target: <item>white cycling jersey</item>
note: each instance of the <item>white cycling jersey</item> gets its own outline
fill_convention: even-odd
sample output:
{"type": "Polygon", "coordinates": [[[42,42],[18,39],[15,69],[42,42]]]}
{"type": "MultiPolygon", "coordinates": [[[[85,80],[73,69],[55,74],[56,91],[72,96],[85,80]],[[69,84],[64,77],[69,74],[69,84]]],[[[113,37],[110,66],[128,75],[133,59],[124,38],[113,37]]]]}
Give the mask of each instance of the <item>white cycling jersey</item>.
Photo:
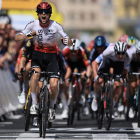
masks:
{"type": "Polygon", "coordinates": [[[35,42],[35,50],[40,51],[46,53],[56,53],[56,44],[58,32],[62,37],[68,37],[68,36],[65,32],[62,26],[58,23],[52,20],[49,20],[48,24],[45,26],[43,26],[41,25],[39,20],[35,20],[33,21],[32,21],[26,25],[25,29],[23,31],[22,30],[20,34],[26,34],[30,32],[31,30],[36,31],[37,35],[38,34],[40,35],[36,36],[33,37],[35,42]]]}
{"type": "MultiPolygon", "coordinates": [[[[103,53],[98,56],[95,60],[97,63],[100,63],[103,59],[108,58],[114,62],[120,61],[120,60],[116,59],[118,58],[116,57],[114,48],[115,44],[114,43],[110,43],[108,47],[103,51],[103,53]]],[[[126,53],[123,59],[124,60],[121,60],[122,61],[124,61],[124,69],[125,69],[129,70],[130,62],[131,61],[127,55],[127,53],[126,53]]]]}
{"type": "Polygon", "coordinates": [[[134,61],[135,62],[140,62],[140,58],[139,60],[136,53],[136,49],[135,45],[134,45],[130,47],[127,51],[129,59],[134,61]]]}

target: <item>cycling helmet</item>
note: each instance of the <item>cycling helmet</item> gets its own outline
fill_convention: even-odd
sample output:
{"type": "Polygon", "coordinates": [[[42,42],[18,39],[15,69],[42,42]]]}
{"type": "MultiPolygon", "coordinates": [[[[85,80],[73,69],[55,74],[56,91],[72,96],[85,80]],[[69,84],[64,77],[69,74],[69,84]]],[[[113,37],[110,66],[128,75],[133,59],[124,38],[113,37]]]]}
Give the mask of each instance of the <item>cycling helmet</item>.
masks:
{"type": "Polygon", "coordinates": [[[140,53],[140,42],[139,40],[136,44],[136,53],[140,53]]]}
{"type": "Polygon", "coordinates": [[[85,49],[86,45],[84,42],[81,42],[80,46],[84,49],[85,49]]]}
{"type": "Polygon", "coordinates": [[[95,47],[102,47],[106,45],[106,40],[104,36],[97,36],[94,41],[95,45],[94,43],[95,47]]]}
{"type": "Polygon", "coordinates": [[[115,51],[115,53],[119,54],[120,53],[125,54],[126,50],[127,50],[127,46],[126,43],[122,42],[118,41],[120,42],[116,42],[114,47],[115,51]]]}
{"type": "Polygon", "coordinates": [[[41,10],[45,10],[46,13],[52,14],[52,8],[50,4],[46,2],[42,2],[38,4],[36,9],[38,10],[35,12],[39,13],[43,11],[41,10]]]}
{"type": "Polygon", "coordinates": [[[73,45],[68,48],[71,50],[76,51],[80,49],[80,46],[81,42],[77,39],[71,39],[73,43],[73,45]]]}
{"type": "Polygon", "coordinates": [[[128,37],[128,35],[124,34],[126,35],[122,35],[119,37],[119,41],[124,42],[125,43],[128,37]]]}
{"type": "Polygon", "coordinates": [[[132,36],[129,36],[126,41],[127,45],[131,46],[136,44],[136,38],[132,36]]]}

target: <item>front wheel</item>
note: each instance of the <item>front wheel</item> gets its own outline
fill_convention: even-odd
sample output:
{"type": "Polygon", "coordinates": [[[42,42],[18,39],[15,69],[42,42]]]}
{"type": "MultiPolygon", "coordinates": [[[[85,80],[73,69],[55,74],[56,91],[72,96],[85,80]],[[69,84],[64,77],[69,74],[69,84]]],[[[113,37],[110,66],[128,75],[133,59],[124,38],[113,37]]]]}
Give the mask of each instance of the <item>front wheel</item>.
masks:
{"type": "Polygon", "coordinates": [[[45,138],[46,132],[46,124],[48,120],[48,96],[49,92],[47,88],[47,86],[45,86],[44,89],[44,100],[42,100],[43,108],[42,112],[43,110],[42,115],[42,128],[43,138],[45,138]]]}
{"type": "Polygon", "coordinates": [[[105,126],[106,130],[110,130],[109,129],[111,125],[112,118],[113,106],[113,87],[112,87],[109,85],[107,85],[105,92],[104,108],[104,114],[105,118],[104,116],[105,126]]]}
{"type": "Polygon", "coordinates": [[[26,111],[27,109],[26,113],[25,126],[25,131],[28,131],[29,130],[30,118],[30,109],[32,102],[31,94],[30,93],[28,100],[27,108],[26,111]]]}
{"type": "Polygon", "coordinates": [[[67,123],[68,126],[73,124],[75,111],[74,108],[74,99],[75,97],[74,96],[76,91],[76,87],[73,87],[72,90],[72,95],[69,106],[68,118],[67,123]]]}
{"type": "Polygon", "coordinates": [[[97,117],[98,121],[98,129],[101,129],[102,127],[103,120],[104,108],[102,97],[102,89],[100,89],[98,101],[98,109],[97,113],[98,119],[97,117]]]}

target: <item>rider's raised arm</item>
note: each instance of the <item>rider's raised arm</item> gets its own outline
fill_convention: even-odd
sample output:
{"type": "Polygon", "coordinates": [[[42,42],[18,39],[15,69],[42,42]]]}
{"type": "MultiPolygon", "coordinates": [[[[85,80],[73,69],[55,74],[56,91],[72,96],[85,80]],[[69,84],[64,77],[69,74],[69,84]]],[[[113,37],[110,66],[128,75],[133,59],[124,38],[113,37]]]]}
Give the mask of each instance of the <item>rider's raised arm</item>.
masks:
{"type": "Polygon", "coordinates": [[[59,34],[63,37],[61,39],[63,40],[63,44],[68,46],[72,46],[72,42],[68,35],[66,34],[63,28],[60,24],[56,22],[56,26],[58,30],[59,34]]]}
{"type": "Polygon", "coordinates": [[[33,30],[32,29],[34,25],[34,21],[32,21],[26,25],[24,29],[25,30],[23,30],[15,37],[15,41],[19,42],[22,41],[27,37],[29,37],[29,34],[31,37],[34,32],[32,33],[33,30]]]}

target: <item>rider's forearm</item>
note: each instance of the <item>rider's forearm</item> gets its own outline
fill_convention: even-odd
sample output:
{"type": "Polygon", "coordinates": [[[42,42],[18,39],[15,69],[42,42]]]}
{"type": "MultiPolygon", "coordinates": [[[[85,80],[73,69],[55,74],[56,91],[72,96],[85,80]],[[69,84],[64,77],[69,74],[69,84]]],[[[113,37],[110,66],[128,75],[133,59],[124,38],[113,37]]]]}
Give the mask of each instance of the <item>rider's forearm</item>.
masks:
{"type": "Polygon", "coordinates": [[[92,68],[94,77],[96,77],[97,76],[98,64],[95,60],[92,62],[92,68]]]}
{"type": "Polygon", "coordinates": [[[24,68],[26,60],[26,58],[22,57],[20,61],[19,71],[21,71],[21,68],[24,68]]]}
{"type": "Polygon", "coordinates": [[[24,34],[19,34],[15,37],[15,41],[19,42],[22,41],[26,38],[26,35],[24,34]]]}
{"type": "Polygon", "coordinates": [[[66,46],[72,46],[72,44],[73,44],[71,39],[69,37],[68,39],[68,45],[66,46]]]}
{"type": "Polygon", "coordinates": [[[15,67],[15,73],[19,73],[19,64],[16,64],[15,67]]]}
{"type": "Polygon", "coordinates": [[[87,77],[90,77],[91,73],[91,66],[89,66],[91,65],[87,66],[87,72],[86,73],[87,77]]]}
{"type": "Polygon", "coordinates": [[[71,67],[67,68],[67,71],[65,76],[65,80],[69,78],[71,74],[71,69],[69,68],[71,67]]]}

